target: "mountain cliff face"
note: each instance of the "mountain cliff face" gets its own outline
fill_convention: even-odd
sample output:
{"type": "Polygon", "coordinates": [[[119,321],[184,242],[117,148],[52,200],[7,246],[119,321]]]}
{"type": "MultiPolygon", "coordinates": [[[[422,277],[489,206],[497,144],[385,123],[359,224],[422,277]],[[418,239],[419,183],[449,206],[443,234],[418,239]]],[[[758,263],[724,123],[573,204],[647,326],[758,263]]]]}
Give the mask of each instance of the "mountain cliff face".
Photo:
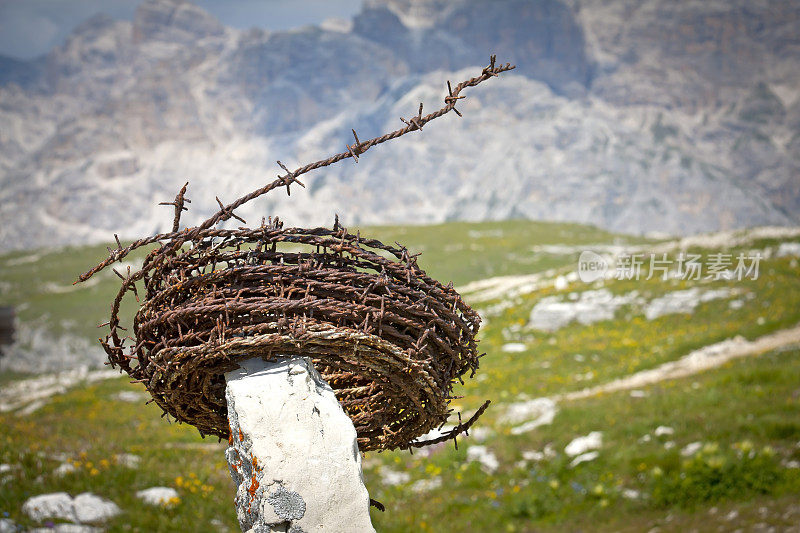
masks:
{"type": "Polygon", "coordinates": [[[193,202],[185,222],[201,221],[215,209],[215,194],[228,201],[273,179],[278,170],[275,159],[298,165],[343,149],[354,126],[362,139],[393,129],[424,100],[427,109],[440,106],[446,81],[472,76],[492,53],[519,66],[514,72],[473,92],[462,106],[465,118],[450,117],[361,158],[308,176],[309,189],[290,198],[278,193],[241,210],[246,219],[274,213],[294,224],[329,224],[337,212],[347,224],[523,217],[588,222],[618,231],[685,233],[756,225],[800,223],[800,9],[795,2],[756,1],[502,0],[371,0],[351,22],[279,32],[228,29],[198,7],[180,0],[145,0],[131,22],[95,16],[78,27],[62,46],[34,62],[0,59],[0,250],[107,239],[115,231],[128,238],[169,228],[172,215],[156,203],[170,199],[188,178],[193,202]]]}

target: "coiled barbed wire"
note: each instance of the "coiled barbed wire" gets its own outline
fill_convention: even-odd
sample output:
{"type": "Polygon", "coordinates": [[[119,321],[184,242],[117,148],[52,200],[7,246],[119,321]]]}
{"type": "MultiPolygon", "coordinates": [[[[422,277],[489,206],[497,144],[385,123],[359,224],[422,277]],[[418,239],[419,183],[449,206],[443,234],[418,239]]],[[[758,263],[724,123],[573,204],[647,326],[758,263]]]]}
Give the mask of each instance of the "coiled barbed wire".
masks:
{"type": "Polygon", "coordinates": [[[225,397],[225,373],[235,369],[242,360],[255,357],[271,360],[295,355],[308,356],[329,384],[356,427],[361,451],[418,447],[450,439],[467,430],[488,406],[488,401],[467,421],[430,442],[417,438],[447,421],[453,384],[479,367],[475,336],[481,320],[454,289],[428,277],[403,245],[394,247],[350,233],[336,221],[333,228],[285,228],[277,218],[265,220],[257,228],[222,229],[216,224],[234,218],[245,223],[233,210],[277,188],[303,185],[298,176],[351,157],[355,160],[373,146],[420,129],[430,121],[456,109],[461,91],[514,68],[511,64],[497,65],[493,55],[481,74],[448,88],[444,107],[423,117],[423,105],[399,130],[362,142],[353,129],[355,142],[343,152],[292,171],[278,161],[285,175],[225,206],[217,197],[220,210],[199,226],[178,230],[186,202],[186,183],[171,204],[175,210],[172,231],[140,239],[124,248],[116,235],[117,249],[109,249],[109,257],[77,279],[80,283],[142,246],[159,243],[147,256],[140,271],[117,273],[123,283],[112,305],[108,336],[100,340],[112,366],[118,366],[146,388],[165,413],[197,427],[201,434],[230,438],[225,397]],[[137,282],[144,285],[144,295],[133,322],[133,337],[120,324],[120,304],[129,291],[139,300],[137,282]]]}

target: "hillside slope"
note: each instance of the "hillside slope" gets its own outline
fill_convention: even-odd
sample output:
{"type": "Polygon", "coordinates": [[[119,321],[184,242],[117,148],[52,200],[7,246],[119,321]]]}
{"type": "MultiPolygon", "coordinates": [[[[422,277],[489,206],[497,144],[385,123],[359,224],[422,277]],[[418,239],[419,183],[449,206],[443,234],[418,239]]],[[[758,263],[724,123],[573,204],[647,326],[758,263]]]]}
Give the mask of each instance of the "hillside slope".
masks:
{"type": "MultiPolygon", "coordinates": [[[[479,348],[486,353],[474,378],[457,387],[451,408],[468,416],[487,398],[493,401],[487,412],[454,447],[448,443],[414,452],[368,453],[362,462],[369,495],[387,505],[385,514],[373,509],[372,520],[379,531],[607,531],[768,530],[793,531],[800,517],[796,494],[800,489],[800,406],[797,376],[800,370],[800,228],[771,228],[691,237],[675,241],[652,241],[611,234],[580,225],[508,221],[362,229],[362,234],[407,243],[428,273],[442,280],[455,279],[465,300],[483,315],[479,348]],[[577,257],[586,249],[619,261],[625,253],[666,254],[674,261],[682,250],[699,255],[706,268],[719,254],[752,257],[760,254],[758,275],[706,277],[683,279],[673,262],[665,278],[616,279],[614,267],[602,278],[586,284],[576,274],[577,257]]],[[[120,514],[98,523],[111,531],[237,531],[233,489],[224,456],[225,442],[200,438],[194,428],[167,422],[155,404],[143,405],[148,397],[141,386],[109,370],[67,372],[19,380],[19,376],[0,371],[0,519],[31,528],[47,524],[26,514],[24,503],[34,496],[63,492],[73,497],[89,491],[119,505],[120,514]],[[162,507],[150,507],[135,494],[152,486],[174,489],[176,496],[162,507]]],[[[53,329],[55,339],[71,336],[86,341],[104,316],[119,279],[100,275],[95,285],[69,285],[75,273],[104,254],[99,247],[0,255],[0,302],[17,304],[23,325],[53,329]]]]}

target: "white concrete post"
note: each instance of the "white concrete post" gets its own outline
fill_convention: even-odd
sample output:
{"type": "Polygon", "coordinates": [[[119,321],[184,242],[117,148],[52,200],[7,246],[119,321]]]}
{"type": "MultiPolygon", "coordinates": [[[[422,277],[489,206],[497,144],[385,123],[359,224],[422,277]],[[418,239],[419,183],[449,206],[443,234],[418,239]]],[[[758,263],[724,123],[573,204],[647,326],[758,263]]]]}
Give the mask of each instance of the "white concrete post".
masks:
{"type": "Polygon", "coordinates": [[[335,397],[331,388],[316,371],[308,358],[299,357],[276,362],[266,362],[257,358],[242,362],[241,368],[226,374],[228,415],[232,437],[226,455],[231,475],[238,488],[235,499],[240,527],[247,532],[365,532],[374,531],[369,517],[369,495],[364,484],[355,428],[335,397]]]}

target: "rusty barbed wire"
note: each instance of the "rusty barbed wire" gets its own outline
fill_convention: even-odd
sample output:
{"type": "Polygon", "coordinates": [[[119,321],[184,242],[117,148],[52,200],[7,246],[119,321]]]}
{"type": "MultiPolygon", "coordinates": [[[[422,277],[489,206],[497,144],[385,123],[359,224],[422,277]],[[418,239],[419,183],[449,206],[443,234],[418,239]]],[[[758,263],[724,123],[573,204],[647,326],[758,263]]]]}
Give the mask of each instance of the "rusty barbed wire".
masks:
{"type": "Polygon", "coordinates": [[[198,226],[179,230],[188,183],[181,188],[174,201],[161,203],[175,207],[172,231],[137,240],[124,248],[118,239],[105,260],[77,278],[80,283],[142,246],[161,243],[147,255],[139,271],[115,272],[123,282],[112,304],[108,335],[100,340],[112,367],[118,366],[137,382],[143,383],[164,413],[196,426],[201,434],[229,438],[224,375],[245,359],[258,356],[267,360],[295,355],[308,356],[329,384],[356,427],[360,450],[420,447],[450,439],[467,430],[486,409],[488,401],[465,423],[428,442],[417,439],[447,421],[453,384],[478,368],[476,336],[481,320],[453,288],[429,277],[416,263],[416,256],[401,245],[392,246],[348,232],[336,218],[333,228],[285,228],[277,217],[264,220],[255,228],[222,229],[216,224],[234,218],[246,224],[234,211],[243,204],[284,185],[290,195],[292,183],[306,187],[297,177],[347,158],[357,159],[372,147],[422,128],[426,123],[456,109],[461,91],[514,68],[511,64],[497,65],[493,55],[481,74],[448,88],[444,107],[424,116],[422,103],[416,115],[403,120],[404,128],[361,142],[353,129],[354,143],[340,153],[291,171],[278,160],[284,172],[274,181],[226,205],[218,197],[219,210],[198,226]],[[130,291],[141,304],[133,320],[133,335],[120,325],[120,305],[130,291]],[[145,285],[141,301],[136,283],[145,285]]]}

